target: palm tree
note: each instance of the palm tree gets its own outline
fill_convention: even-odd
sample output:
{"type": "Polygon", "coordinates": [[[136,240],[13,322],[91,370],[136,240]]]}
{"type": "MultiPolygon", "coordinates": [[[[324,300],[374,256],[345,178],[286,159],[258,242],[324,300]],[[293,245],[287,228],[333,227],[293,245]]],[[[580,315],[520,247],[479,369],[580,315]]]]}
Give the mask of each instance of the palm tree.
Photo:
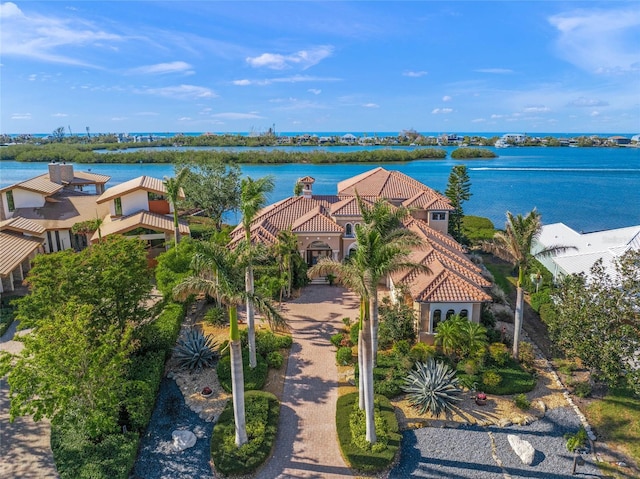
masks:
{"type": "Polygon", "coordinates": [[[190,170],[186,167],[180,170],[173,178],[164,177],[164,185],[171,205],[173,209],[174,225],[174,235],[175,245],[177,248],[180,239],[178,213],[177,203],[180,196],[181,196],[182,185],[190,170]]]}
{"type": "Polygon", "coordinates": [[[377,358],[379,321],[377,287],[377,283],[387,275],[402,269],[415,269],[428,273],[432,271],[425,265],[408,261],[410,248],[422,246],[423,242],[414,232],[404,227],[404,220],[410,215],[410,211],[404,207],[395,207],[384,199],[379,199],[369,206],[356,192],[356,197],[365,225],[368,225],[379,234],[381,241],[394,246],[386,252],[396,251],[386,258],[380,257],[381,262],[371,270],[372,275],[370,288],[371,312],[372,344],[375,364],[377,358]]]}
{"type": "Polygon", "coordinates": [[[509,212],[506,213],[507,219],[504,231],[496,232],[492,241],[483,243],[483,249],[508,262],[518,268],[517,295],[514,319],[514,331],[513,354],[514,358],[518,359],[519,345],[523,314],[523,285],[525,273],[529,268],[534,258],[547,257],[576,247],[555,245],[546,248],[534,254],[530,251],[534,242],[540,236],[542,228],[541,216],[535,208],[524,217],[520,213],[516,216],[509,212]]]}
{"type": "Polygon", "coordinates": [[[279,231],[277,235],[278,241],[275,246],[276,254],[280,260],[279,264],[281,271],[286,278],[286,284],[285,293],[286,297],[290,297],[292,293],[293,272],[294,260],[294,255],[299,255],[297,245],[298,238],[290,229],[279,231]]]}
{"type": "Polygon", "coordinates": [[[269,301],[245,291],[243,277],[243,266],[238,253],[227,248],[213,243],[196,243],[196,253],[192,261],[193,275],[185,279],[174,288],[174,296],[179,299],[184,299],[193,294],[202,293],[220,298],[221,303],[228,308],[230,327],[230,344],[232,383],[232,395],[236,435],[235,440],[236,446],[240,447],[248,442],[246,427],[244,396],[244,380],[241,343],[238,326],[237,308],[243,304],[248,297],[259,311],[262,312],[275,330],[285,325],[284,320],[269,301]]]}
{"type": "Polygon", "coordinates": [[[459,317],[454,316],[440,323],[436,326],[435,344],[441,348],[443,353],[452,358],[453,358],[458,351],[461,339],[460,336],[459,317]]]}
{"type": "Polygon", "coordinates": [[[251,225],[257,213],[265,206],[267,194],[273,191],[275,184],[272,176],[267,176],[257,180],[247,177],[241,181],[241,188],[240,211],[242,215],[242,223],[245,234],[245,242],[244,246],[246,254],[245,286],[247,294],[246,308],[247,316],[249,351],[250,359],[249,363],[251,368],[255,368],[257,364],[255,342],[254,307],[250,299],[254,292],[253,256],[254,250],[251,241],[251,225]]]}

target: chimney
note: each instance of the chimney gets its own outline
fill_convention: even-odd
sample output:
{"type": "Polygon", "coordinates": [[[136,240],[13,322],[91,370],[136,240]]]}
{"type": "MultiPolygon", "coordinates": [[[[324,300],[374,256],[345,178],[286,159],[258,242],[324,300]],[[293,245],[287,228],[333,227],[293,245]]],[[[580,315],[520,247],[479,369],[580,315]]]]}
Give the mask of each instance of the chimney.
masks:
{"type": "Polygon", "coordinates": [[[48,167],[49,171],[49,180],[54,183],[61,184],[62,184],[62,180],[61,171],[60,167],[61,165],[55,162],[51,162],[53,163],[49,163],[48,167]]]}
{"type": "Polygon", "coordinates": [[[315,181],[315,179],[309,176],[304,177],[298,180],[303,186],[302,194],[303,198],[312,198],[312,185],[315,181]]]}
{"type": "Polygon", "coordinates": [[[71,164],[67,164],[63,162],[63,164],[59,165],[61,173],[61,179],[63,183],[71,183],[74,177],[74,172],[73,165],[71,164]]]}

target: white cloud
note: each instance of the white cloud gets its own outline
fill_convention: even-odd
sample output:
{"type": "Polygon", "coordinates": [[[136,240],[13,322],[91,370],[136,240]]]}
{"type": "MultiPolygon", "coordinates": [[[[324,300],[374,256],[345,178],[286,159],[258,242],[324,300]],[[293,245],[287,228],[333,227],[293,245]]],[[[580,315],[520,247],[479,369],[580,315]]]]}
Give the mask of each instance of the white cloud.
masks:
{"type": "Polygon", "coordinates": [[[379,108],[379,105],[375,103],[366,103],[362,105],[362,106],[366,108],[379,108]]]}
{"type": "Polygon", "coordinates": [[[332,55],[333,51],[333,47],[324,45],[307,50],[301,50],[291,54],[286,55],[275,53],[264,53],[256,57],[247,57],[246,60],[252,67],[259,68],[266,68],[278,70],[291,68],[295,66],[306,69],[317,64],[326,58],[332,55]]]}
{"type": "Polygon", "coordinates": [[[514,73],[513,70],[509,69],[499,68],[483,68],[479,69],[476,69],[473,71],[481,73],[500,74],[509,74],[514,73]]]}
{"type": "Polygon", "coordinates": [[[444,102],[448,102],[452,100],[452,97],[448,95],[444,95],[446,96],[443,96],[442,101],[444,102]]]}
{"type": "Polygon", "coordinates": [[[159,113],[155,112],[137,112],[139,113],[135,113],[135,115],[140,116],[159,116],[159,113]]]}
{"type": "Polygon", "coordinates": [[[51,115],[52,117],[61,118],[68,117],[69,115],[65,113],[55,113],[51,115]]]}
{"type": "Polygon", "coordinates": [[[26,15],[14,2],[0,3],[0,16],[3,20],[0,32],[0,51],[3,56],[13,56],[29,58],[48,62],[91,67],[95,67],[84,60],[70,56],[67,52],[88,47],[106,48],[114,42],[120,42],[124,40],[122,36],[107,32],[89,22],[75,17],[71,18],[58,18],[35,14],[26,15]]]}
{"type": "Polygon", "coordinates": [[[223,113],[219,113],[211,115],[212,118],[216,118],[230,120],[258,119],[262,119],[266,118],[255,113],[248,113],[226,112],[223,113]]]}
{"type": "Polygon", "coordinates": [[[544,106],[528,106],[530,107],[525,107],[523,111],[527,113],[540,112],[548,112],[552,110],[548,107],[544,106]]]}
{"type": "Polygon", "coordinates": [[[183,117],[179,117],[178,120],[179,121],[190,121],[193,119],[190,117],[186,117],[187,116],[183,117]]]}
{"type": "Polygon", "coordinates": [[[607,106],[610,104],[606,101],[590,98],[580,97],[574,100],[573,100],[566,105],[572,107],[596,107],[607,106]]]}
{"type": "Polygon", "coordinates": [[[32,118],[31,113],[13,113],[11,117],[12,120],[31,120],[32,118]]]}
{"type": "Polygon", "coordinates": [[[180,99],[200,99],[215,98],[218,96],[211,90],[207,88],[193,85],[188,85],[182,84],[182,85],[157,88],[150,88],[138,90],[138,93],[150,94],[165,97],[180,99]]]}
{"type": "Polygon", "coordinates": [[[490,118],[493,119],[500,119],[505,117],[505,115],[499,114],[492,114],[490,118]]]}
{"type": "Polygon", "coordinates": [[[295,75],[287,77],[279,77],[267,79],[260,79],[254,80],[244,79],[232,81],[232,84],[239,86],[245,86],[254,85],[261,86],[270,85],[276,83],[291,83],[314,82],[331,82],[340,81],[340,78],[326,77],[319,77],[303,75],[295,75]]]}
{"type": "Polygon", "coordinates": [[[125,117],[112,117],[111,120],[114,121],[118,121],[118,122],[127,120],[129,118],[125,117]]]}
{"type": "Polygon", "coordinates": [[[484,118],[475,118],[477,119],[472,119],[471,122],[474,123],[480,123],[488,121],[484,118]]]}
{"type": "Polygon", "coordinates": [[[403,76],[411,77],[416,78],[424,76],[428,74],[428,72],[426,71],[405,71],[404,73],[403,71],[403,76]]]}
{"type": "Polygon", "coordinates": [[[596,117],[600,115],[600,112],[596,111],[592,111],[590,114],[591,117],[596,117]]]}
{"type": "Polygon", "coordinates": [[[31,74],[30,76],[29,74],[28,81],[33,81],[37,80],[37,75],[35,74],[31,74]]]}
{"type": "Polygon", "coordinates": [[[178,73],[193,74],[192,66],[188,63],[181,61],[173,61],[175,62],[161,63],[134,68],[128,71],[131,74],[141,74],[145,75],[149,74],[154,75],[159,74],[178,73]]]}
{"type": "Polygon", "coordinates": [[[308,89],[307,91],[314,94],[315,95],[319,95],[322,91],[323,90],[317,89],[308,89]]]}
{"type": "Polygon", "coordinates": [[[434,108],[431,113],[434,114],[447,114],[453,112],[453,109],[451,108],[434,108]]]}
{"type": "Polygon", "coordinates": [[[613,73],[622,73],[640,70],[640,49],[637,42],[637,32],[640,27],[640,9],[632,5],[616,8],[607,7],[606,9],[577,10],[552,16],[548,20],[550,24],[556,28],[559,34],[556,44],[558,55],[578,67],[594,73],[606,74],[613,73]]]}

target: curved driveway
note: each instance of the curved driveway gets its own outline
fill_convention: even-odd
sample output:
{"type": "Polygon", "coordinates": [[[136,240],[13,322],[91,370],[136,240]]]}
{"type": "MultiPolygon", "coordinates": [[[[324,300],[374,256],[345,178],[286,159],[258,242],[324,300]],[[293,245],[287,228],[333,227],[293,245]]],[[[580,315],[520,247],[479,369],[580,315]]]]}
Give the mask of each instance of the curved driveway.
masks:
{"type": "Polygon", "coordinates": [[[288,320],[292,331],[293,343],[288,363],[281,405],[279,430],[274,452],[271,459],[257,475],[257,479],[313,478],[332,479],[354,477],[345,464],[339,449],[335,424],[336,404],[338,393],[337,368],[335,362],[335,349],[330,342],[331,335],[336,334],[344,325],[341,318],[350,317],[353,321],[357,316],[359,303],[356,296],[341,287],[321,285],[313,285],[304,289],[297,300],[286,303],[284,313],[288,320]]]}

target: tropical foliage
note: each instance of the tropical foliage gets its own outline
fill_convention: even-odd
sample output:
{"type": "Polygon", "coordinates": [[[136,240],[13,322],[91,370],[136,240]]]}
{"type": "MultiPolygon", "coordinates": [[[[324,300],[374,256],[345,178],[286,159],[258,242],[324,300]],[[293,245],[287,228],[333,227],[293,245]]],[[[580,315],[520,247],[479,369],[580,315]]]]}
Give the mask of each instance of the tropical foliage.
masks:
{"type": "Polygon", "coordinates": [[[216,349],[216,344],[211,335],[206,336],[200,331],[196,329],[191,329],[185,333],[184,337],[181,338],[173,351],[173,356],[176,360],[179,367],[190,370],[195,370],[214,366],[218,356],[216,349]]]}
{"type": "Polygon", "coordinates": [[[633,366],[633,360],[640,348],[640,317],[638,311],[638,297],[640,297],[640,252],[631,250],[614,262],[614,273],[608,273],[600,260],[593,266],[588,277],[575,275],[567,276],[554,296],[553,314],[545,315],[551,337],[567,356],[580,358],[584,365],[610,386],[625,384],[640,395],[640,370],[633,366]]]}
{"type": "Polygon", "coordinates": [[[189,168],[182,168],[177,172],[175,177],[171,178],[166,178],[165,176],[164,183],[168,198],[173,210],[174,230],[174,237],[176,248],[180,240],[178,209],[178,200],[182,189],[182,185],[189,172],[189,168]]]}
{"type": "Polygon", "coordinates": [[[411,405],[417,409],[422,414],[428,411],[437,417],[451,409],[454,403],[461,400],[458,396],[462,391],[459,386],[455,371],[444,363],[436,361],[430,358],[424,363],[417,363],[416,368],[410,371],[405,381],[404,390],[411,405]]]}
{"type": "Polygon", "coordinates": [[[463,242],[464,237],[462,228],[464,216],[463,203],[469,200],[472,195],[470,191],[471,187],[471,182],[465,165],[455,165],[452,169],[448,179],[447,187],[445,193],[451,203],[453,210],[449,212],[449,232],[458,242],[463,242]]]}

